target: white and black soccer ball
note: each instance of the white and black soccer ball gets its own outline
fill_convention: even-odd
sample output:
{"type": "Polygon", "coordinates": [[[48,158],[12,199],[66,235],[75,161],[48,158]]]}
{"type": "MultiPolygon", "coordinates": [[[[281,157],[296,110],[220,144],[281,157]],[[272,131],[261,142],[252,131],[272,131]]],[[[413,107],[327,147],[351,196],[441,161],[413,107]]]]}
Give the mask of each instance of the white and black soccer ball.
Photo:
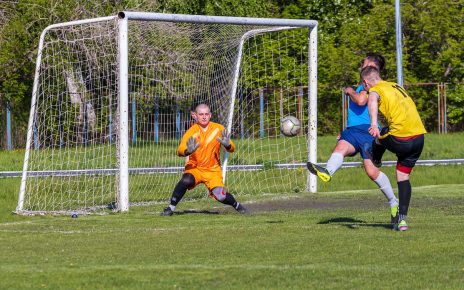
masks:
{"type": "Polygon", "coordinates": [[[280,128],[281,132],[284,136],[291,137],[298,135],[301,129],[301,124],[300,120],[293,116],[286,116],[281,120],[281,124],[280,128]]]}

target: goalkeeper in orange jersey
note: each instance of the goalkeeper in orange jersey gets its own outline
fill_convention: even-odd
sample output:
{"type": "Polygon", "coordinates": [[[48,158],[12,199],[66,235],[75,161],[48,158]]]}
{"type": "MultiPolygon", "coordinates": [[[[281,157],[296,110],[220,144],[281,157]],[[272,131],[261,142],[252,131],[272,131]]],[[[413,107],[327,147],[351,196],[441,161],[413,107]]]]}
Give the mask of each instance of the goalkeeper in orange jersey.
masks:
{"type": "Polygon", "coordinates": [[[248,212],[245,207],[235,200],[234,196],[227,192],[224,186],[220,163],[220,147],[223,146],[227,152],[234,152],[235,146],[230,138],[230,134],[225,129],[223,125],[214,122],[210,122],[211,114],[209,106],[205,104],[199,104],[195,110],[195,115],[196,123],[185,132],[177,149],[177,155],[181,157],[187,157],[187,161],[184,172],[180,180],[175,187],[171,197],[169,206],[165,208],[161,215],[164,216],[169,216],[173,215],[174,210],[188,189],[192,189],[203,182],[211,194],[217,201],[231,206],[240,213],[244,214],[248,212]]]}

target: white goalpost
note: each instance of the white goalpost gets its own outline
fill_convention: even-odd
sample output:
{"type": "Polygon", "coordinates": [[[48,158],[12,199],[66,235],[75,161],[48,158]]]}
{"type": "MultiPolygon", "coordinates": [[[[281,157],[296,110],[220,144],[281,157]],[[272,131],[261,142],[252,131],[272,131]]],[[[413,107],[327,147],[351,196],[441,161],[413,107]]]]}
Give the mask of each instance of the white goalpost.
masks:
{"type": "MultiPolygon", "coordinates": [[[[117,15],[50,25],[42,32],[39,45],[27,137],[24,165],[16,213],[23,214],[89,212],[108,208],[126,212],[131,205],[166,202],[182,172],[185,159],[176,156],[175,151],[182,135],[192,123],[191,111],[200,103],[208,103],[213,115],[212,121],[223,124],[231,134],[237,148],[236,152],[228,155],[223,153],[222,169],[228,190],[236,194],[280,194],[304,191],[317,192],[317,178],[306,171],[306,161],[316,162],[317,140],[317,21],[309,20],[228,17],[133,12],[121,12],[117,15]],[[280,119],[289,115],[297,117],[303,124],[300,135],[286,138],[280,132],[280,119]]],[[[189,199],[205,197],[205,188],[198,187],[187,195],[189,199]]]]}

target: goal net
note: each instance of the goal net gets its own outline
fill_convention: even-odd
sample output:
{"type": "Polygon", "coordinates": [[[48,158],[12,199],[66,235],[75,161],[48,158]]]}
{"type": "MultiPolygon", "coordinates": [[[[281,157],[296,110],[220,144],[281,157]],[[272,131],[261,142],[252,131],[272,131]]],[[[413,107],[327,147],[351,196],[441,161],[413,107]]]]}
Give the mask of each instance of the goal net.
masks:
{"type": "MultiPolygon", "coordinates": [[[[208,103],[212,112],[212,121],[223,124],[230,132],[237,148],[235,152],[229,155],[222,153],[227,190],[237,195],[275,194],[315,190],[315,179],[308,177],[305,165],[308,160],[315,161],[316,137],[315,104],[310,105],[309,96],[316,97],[316,21],[194,16],[125,12],[116,16],[51,25],[41,34],[26,148],[25,160],[17,211],[22,214],[84,212],[108,208],[125,210],[132,205],[167,201],[182,172],[186,160],[175,155],[180,138],[193,122],[191,111],[200,103],[208,103]],[[280,131],[280,120],[287,115],[295,116],[302,122],[302,129],[296,137],[284,137],[280,131]]],[[[207,195],[206,187],[199,186],[186,194],[186,198],[201,198],[207,195]]]]}

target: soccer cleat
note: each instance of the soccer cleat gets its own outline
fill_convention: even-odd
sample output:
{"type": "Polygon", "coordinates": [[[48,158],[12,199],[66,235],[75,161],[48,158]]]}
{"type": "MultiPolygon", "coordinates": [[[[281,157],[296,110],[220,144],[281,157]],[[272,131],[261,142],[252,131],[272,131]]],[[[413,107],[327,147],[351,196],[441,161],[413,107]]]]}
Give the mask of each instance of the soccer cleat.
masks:
{"type": "Polygon", "coordinates": [[[160,215],[163,216],[172,216],[173,214],[173,212],[169,206],[162,211],[160,215]]]}
{"type": "Polygon", "coordinates": [[[247,209],[241,204],[239,203],[238,207],[235,209],[241,214],[247,214],[249,213],[247,209]]]}
{"type": "Polygon", "coordinates": [[[321,180],[325,182],[329,182],[331,180],[331,176],[327,169],[326,169],[323,167],[310,162],[307,162],[307,167],[310,172],[311,173],[318,176],[321,180]]]}
{"type": "Polygon", "coordinates": [[[398,222],[398,204],[394,206],[393,206],[390,208],[391,212],[391,224],[392,224],[394,228],[398,222]]]}
{"type": "Polygon", "coordinates": [[[397,230],[400,231],[404,231],[408,230],[408,226],[405,220],[401,220],[398,224],[397,226],[397,230]]]}

